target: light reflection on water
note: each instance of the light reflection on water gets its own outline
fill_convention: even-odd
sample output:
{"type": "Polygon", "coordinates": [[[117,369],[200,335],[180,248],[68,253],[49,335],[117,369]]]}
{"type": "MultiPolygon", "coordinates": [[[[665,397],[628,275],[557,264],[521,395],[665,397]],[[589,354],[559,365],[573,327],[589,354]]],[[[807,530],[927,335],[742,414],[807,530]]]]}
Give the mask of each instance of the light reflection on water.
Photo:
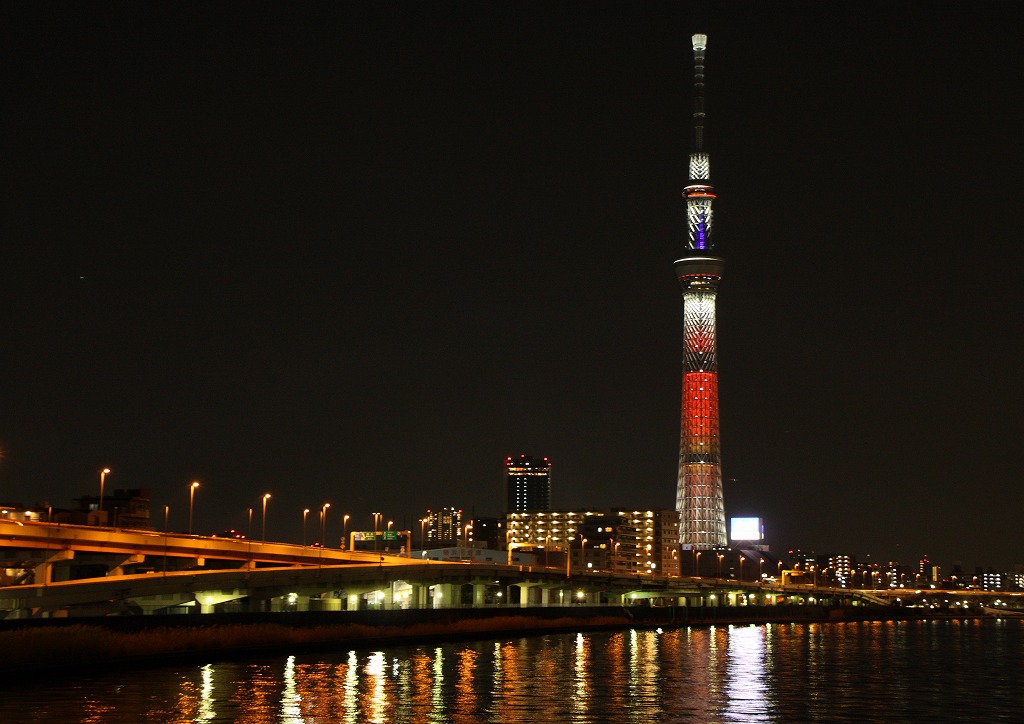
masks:
{"type": "Polygon", "coordinates": [[[333,722],[574,723],[701,721],[746,722],[781,721],[821,721],[1010,720],[1018,716],[1024,673],[1024,623],[1017,621],[797,624],[579,633],[429,646],[395,646],[380,650],[298,655],[252,661],[83,675],[78,681],[46,682],[0,690],[0,721],[123,722],[333,722]]]}
{"type": "Polygon", "coordinates": [[[729,721],[764,721],[769,710],[766,701],[767,687],[764,680],[765,674],[766,633],[770,628],[766,626],[750,626],[742,628],[734,628],[729,633],[727,647],[727,671],[725,707],[724,718],[729,721]]]}

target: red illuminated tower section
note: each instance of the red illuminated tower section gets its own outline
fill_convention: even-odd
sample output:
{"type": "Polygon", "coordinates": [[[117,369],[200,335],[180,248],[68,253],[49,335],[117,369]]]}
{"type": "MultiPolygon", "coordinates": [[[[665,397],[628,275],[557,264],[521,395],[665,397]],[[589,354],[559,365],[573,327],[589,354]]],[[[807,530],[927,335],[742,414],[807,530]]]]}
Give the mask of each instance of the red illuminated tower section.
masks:
{"type": "Polygon", "coordinates": [[[723,497],[719,433],[718,374],[716,334],[716,297],[723,270],[723,260],[716,254],[712,234],[712,203],[715,197],[710,181],[709,158],[703,148],[704,122],[704,55],[707,37],[699,34],[692,37],[695,65],[695,89],[694,112],[695,147],[689,161],[689,182],[683,193],[687,205],[688,237],[685,255],[673,263],[682,289],[684,312],[684,343],[679,463],[676,507],[680,514],[680,541],[684,548],[702,549],[727,545],[723,497]]]}

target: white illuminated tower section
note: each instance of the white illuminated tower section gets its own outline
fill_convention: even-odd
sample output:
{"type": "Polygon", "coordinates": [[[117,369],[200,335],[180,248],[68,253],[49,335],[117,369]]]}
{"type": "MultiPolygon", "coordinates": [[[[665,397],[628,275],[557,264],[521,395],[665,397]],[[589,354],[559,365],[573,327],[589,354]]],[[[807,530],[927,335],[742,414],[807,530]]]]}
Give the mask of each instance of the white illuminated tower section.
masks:
{"type": "Polygon", "coordinates": [[[705,35],[697,34],[692,37],[695,65],[695,88],[694,111],[695,146],[689,162],[689,182],[683,193],[687,205],[688,237],[685,255],[673,263],[682,289],[684,311],[684,343],[680,443],[676,507],[680,514],[680,543],[686,549],[703,549],[727,545],[721,471],[716,334],[716,297],[723,270],[723,260],[716,254],[712,234],[712,203],[715,197],[710,181],[709,158],[703,149],[704,111],[704,56],[707,40],[705,35]]]}

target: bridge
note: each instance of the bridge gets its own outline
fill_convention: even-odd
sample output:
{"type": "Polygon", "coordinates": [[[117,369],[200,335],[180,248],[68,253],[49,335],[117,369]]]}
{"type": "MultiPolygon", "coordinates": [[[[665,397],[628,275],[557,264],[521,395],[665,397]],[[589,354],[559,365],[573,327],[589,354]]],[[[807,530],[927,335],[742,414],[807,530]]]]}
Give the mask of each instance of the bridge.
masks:
{"type": "Polygon", "coordinates": [[[567,571],[563,568],[432,561],[408,556],[162,532],[0,520],[0,618],[38,618],[126,614],[373,610],[463,607],[506,607],[603,605],[754,606],[802,603],[833,605],[890,605],[876,592],[693,577],[615,574],[598,571],[567,571]]]}

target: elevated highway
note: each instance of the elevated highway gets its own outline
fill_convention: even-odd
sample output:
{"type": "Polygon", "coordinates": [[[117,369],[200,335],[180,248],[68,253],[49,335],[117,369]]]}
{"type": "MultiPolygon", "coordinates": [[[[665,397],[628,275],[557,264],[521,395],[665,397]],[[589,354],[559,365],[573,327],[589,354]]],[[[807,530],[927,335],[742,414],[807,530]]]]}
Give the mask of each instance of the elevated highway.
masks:
{"type": "Polygon", "coordinates": [[[0,619],[84,615],[263,611],[346,610],[503,606],[634,605],[730,606],[773,605],[784,603],[872,603],[855,591],[790,585],[766,587],[759,583],[717,579],[614,574],[597,571],[567,573],[564,568],[428,561],[403,556],[160,532],[0,520],[0,619]]]}
{"type": "MultiPolygon", "coordinates": [[[[99,554],[109,556],[113,562],[119,557],[136,557],[126,565],[138,566],[156,559],[170,561],[169,569],[184,565],[196,565],[195,561],[222,561],[225,565],[254,566],[262,564],[312,566],[379,562],[379,554],[290,544],[152,531],[5,520],[0,519],[0,563],[29,563],[25,568],[34,570],[33,577],[36,583],[53,582],[52,564],[60,560],[69,561],[82,554],[99,554]],[[65,555],[54,556],[54,551],[65,555]]],[[[111,570],[125,567],[122,563],[111,566],[111,570]]]]}

